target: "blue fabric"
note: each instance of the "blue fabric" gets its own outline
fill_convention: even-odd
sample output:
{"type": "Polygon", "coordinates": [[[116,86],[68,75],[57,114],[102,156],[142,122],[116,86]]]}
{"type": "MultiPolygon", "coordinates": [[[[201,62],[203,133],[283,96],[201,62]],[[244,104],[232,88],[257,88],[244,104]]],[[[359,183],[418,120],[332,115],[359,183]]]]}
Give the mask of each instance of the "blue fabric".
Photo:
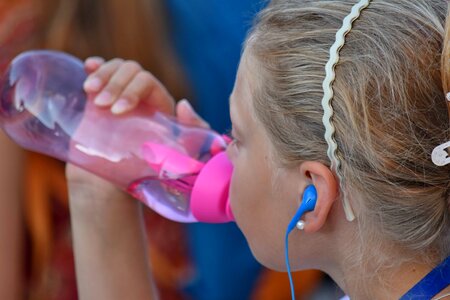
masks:
{"type": "MultiPolygon", "coordinates": [[[[173,42],[194,92],[194,96],[192,100],[197,111],[216,131],[223,132],[230,129],[228,99],[233,87],[242,47],[245,36],[251,26],[255,14],[266,4],[264,0],[166,0],[173,42]]],[[[234,223],[217,225],[199,224],[188,224],[188,238],[192,255],[196,269],[196,276],[186,289],[192,298],[198,300],[207,300],[249,299],[256,279],[261,268],[252,255],[242,234],[234,223]]]]}
{"type": "Polygon", "coordinates": [[[260,273],[261,267],[252,256],[245,239],[240,231],[234,223],[227,224],[213,225],[196,223],[188,225],[188,230],[192,255],[197,272],[196,276],[185,289],[188,295],[197,300],[212,300],[249,299],[254,287],[256,279],[260,273]]]}
{"type": "Polygon", "coordinates": [[[252,24],[254,16],[264,6],[264,1],[257,0],[166,0],[174,45],[178,53],[194,91],[193,101],[197,110],[211,125],[216,130],[222,132],[230,128],[228,98],[232,90],[243,44],[246,34],[252,24]]]}
{"type": "Polygon", "coordinates": [[[450,285],[450,255],[439,265],[430,272],[404,295],[399,300],[424,300],[431,299],[443,290],[450,285]]]}

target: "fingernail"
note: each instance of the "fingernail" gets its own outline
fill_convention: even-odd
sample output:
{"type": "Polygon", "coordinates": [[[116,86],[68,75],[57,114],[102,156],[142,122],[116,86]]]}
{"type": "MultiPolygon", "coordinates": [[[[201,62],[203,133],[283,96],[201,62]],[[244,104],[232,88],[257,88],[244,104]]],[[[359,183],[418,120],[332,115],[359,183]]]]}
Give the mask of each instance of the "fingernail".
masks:
{"type": "Polygon", "coordinates": [[[197,116],[199,115],[195,112],[195,111],[190,103],[187,99],[183,99],[179,101],[179,105],[181,105],[185,107],[192,115],[197,116]]]}
{"type": "Polygon", "coordinates": [[[89,92],[95,92],[99,91],[102,85],[102,83],[100,79],[96,77],[92,77],[94,78],[89,78],[85,81],[84,85],[84,89],[89,92]]]}
{"type": "Polygon", "coordinates": [[[96,105],[105,106],[109,104],[111,104],[112,97],[111,97],[110,93],[106,92],[102,92],[95,98],[94,102],[96,105]]]}
{"type": "Polygon", "coordinates": [[[88,57],[85,62],[89,64],[91,63],[100,64],[104,62],[104,59],[102,57],[96,56],[91,56],[93,57],[88,57]]]}
{"type": "Polygon", "coordinates": [[[125,112],[130,106],[128,100],[124,99],[120,99],[112,106],[111,111],[111,112],[115,114],[119,114],[125,112]]]}

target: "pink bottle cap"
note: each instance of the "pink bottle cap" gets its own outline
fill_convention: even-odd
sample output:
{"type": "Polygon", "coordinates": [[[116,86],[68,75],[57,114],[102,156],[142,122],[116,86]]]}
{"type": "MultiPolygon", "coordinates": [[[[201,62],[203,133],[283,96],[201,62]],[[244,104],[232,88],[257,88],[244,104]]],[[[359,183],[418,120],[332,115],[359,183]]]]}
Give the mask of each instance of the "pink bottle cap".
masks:
{"type": "Polygon", "coordinates": [[[198,221],[208,223],[223,223],[235,221],[234,219],[229,202],[229,188],[233,167],[226,153],[223,152],[216,155],[207,162],[196,179],[191,195],[191,212],[198,221]]]}

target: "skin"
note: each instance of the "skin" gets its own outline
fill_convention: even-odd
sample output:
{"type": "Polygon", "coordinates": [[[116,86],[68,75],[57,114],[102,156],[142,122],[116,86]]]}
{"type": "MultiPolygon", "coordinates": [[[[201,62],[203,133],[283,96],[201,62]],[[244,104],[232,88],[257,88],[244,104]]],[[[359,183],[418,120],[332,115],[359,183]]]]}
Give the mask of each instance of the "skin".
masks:
{"type": "MultiPolygon", "coordinates": [[[[338,185],[333,174],[327,166],[315,161],[306,161],[289,168],[279,167],[276,162],[276,152],[262,124],[255,118],[252,103],[252,92],[258,85],[253,75],[257,65],[248,50],[243,54],[234,90],[230,98],[230,107],[234,139],[227,149],[228,155],[234,166],[230,190],[230,202],[238,225],[244,234],[254,255],[264,266],[284,272],[284,237],[287,226],[300,204],[302,194],[307,185],[313,184],[317,188],[318,196],[315,210],[304,215],[305,227],[303,231],[294,230],[290,237],[290,257],[292,270],[319,269],[329,274],[352,299],[397,299],[430,271],[430,267],[418,264],[410,264],[379,273],[369,262],[365,275],[352,269],[345,263],[349,253],[356,252],[360,247],[357,237],[357,221],[347,222],[341,203],[338,199],[338,185]],[[366,284],[371,290],[369,295],[355,287],[361,276],[367,276],[366,284]],[[373,274],[391,279],[389,288],[380,284],[373,274]]],[[[110,184],[69,164],[67,168],[77,276],[80,299],[152,299],[157,297],[152,281],[145,248],[145,234],[143,230],[138,202],[118,191],[110,184]]],[[[181,122],[198,126],[207,126],[184,100],[174,108],[174,101],[161,84],[150,74],[134,63],[116,60],[104,63],[99,57],[86,60],[86,68],[91,74],[85,83],[85,89],[102,109],[111,109],[112,113],[125,114],[141,102],[167,113],[174,111],[181,122]]],[[[450,292],[448,287],[441,295],[450,292]]]]}

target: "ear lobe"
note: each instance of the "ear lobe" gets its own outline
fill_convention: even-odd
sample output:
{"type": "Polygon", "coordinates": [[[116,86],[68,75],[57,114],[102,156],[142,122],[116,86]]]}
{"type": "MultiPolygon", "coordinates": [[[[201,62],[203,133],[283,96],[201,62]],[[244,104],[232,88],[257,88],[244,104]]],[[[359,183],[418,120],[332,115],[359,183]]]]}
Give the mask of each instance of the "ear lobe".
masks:
{"type": "Polygon", "coordinates": [[[317,199],[315,208],[313,211],[305,213],[304,218],[305,223],[304,232],[311,233],[319,231],[325,223],[329,215],[331,208],[338,196],[338,184],[333,174],[329,168],[323,164],[318,162],[307,161],[301,164],[300,168],[305,180],[307,180],[313,184],[317,191],[317,199]]]}

